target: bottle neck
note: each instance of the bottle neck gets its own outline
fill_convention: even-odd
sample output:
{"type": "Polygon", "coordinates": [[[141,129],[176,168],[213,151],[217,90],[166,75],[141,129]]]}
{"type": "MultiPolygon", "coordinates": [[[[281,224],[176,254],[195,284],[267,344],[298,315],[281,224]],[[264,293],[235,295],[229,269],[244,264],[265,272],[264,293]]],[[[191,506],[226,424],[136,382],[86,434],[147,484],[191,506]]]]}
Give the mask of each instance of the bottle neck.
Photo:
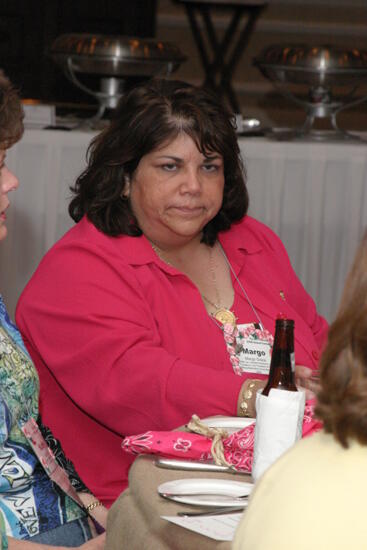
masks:
{"type": "Polygon", "coordinates": [[[293,321],[285,319],[276,321],[276,326],[274,342],[273,349],[281,349],[286,351],[290,353],[294,353],[294,325],[293,321]]]}
{"type": "Polygon", "coordinates": [[[276,326],[275,337],[270,368],[268,381],[263,391],[263,395],[268,395],[271,388],[282,389],[290,391],[297,391],[294,379],[295,362],[294,359],[294,321],[286,319],[277,319],[276,326]]]}

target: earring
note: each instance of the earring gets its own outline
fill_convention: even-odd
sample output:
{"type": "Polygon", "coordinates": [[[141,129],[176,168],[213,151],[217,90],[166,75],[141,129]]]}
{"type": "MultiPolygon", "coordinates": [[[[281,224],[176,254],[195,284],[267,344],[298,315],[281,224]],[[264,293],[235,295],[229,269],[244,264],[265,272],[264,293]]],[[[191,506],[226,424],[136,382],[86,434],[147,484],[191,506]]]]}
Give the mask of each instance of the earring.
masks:
{"type": "Polygon", "coordinates": [[[125,186],[124,184],[124,189],[121,193],[121,196],[122,200],[126,201],[129,199],[130,189],[130,179],[129,175],[125,175],[124,178],[125,186]]]}

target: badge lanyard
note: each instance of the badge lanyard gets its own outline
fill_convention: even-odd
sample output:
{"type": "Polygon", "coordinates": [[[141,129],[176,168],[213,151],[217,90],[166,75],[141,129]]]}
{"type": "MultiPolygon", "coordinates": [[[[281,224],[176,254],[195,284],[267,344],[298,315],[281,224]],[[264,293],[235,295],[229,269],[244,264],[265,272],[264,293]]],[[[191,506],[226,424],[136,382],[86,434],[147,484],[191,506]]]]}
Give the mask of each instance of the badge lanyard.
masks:
{"type": "Polygon", "coordinates": [[[260,317],[252,303],[245,289],[236,274],[220,243],[218,244],[234,278],[237,282],[244,296],[256,317],[257,323],[232,326],[228,324],[221,325],[214,319],[216,323],[223,331],[227,349],[235,374],[240,375],[244,373],[268,374],[270,363],[273,337],[269,331],[264,328],[260,317]]]}
{"type": "Polygon", "coordinates": [[[260,317],[252,303],[245,289],[238,278],[220,242],[218,240],[220,249],[224,257],[226,262],[229,267],[232,274],[234,278],[237,282],[244,296],[251,308],[258,322],[259,326],[262,331],[264,331],[264,327],[263,325],[260,317]]]}

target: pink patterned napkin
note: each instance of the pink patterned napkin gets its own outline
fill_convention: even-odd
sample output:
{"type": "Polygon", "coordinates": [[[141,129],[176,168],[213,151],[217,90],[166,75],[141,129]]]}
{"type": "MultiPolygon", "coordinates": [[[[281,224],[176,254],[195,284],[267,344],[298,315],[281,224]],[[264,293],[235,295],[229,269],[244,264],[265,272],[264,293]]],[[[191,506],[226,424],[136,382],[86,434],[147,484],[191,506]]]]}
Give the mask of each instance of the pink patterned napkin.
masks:
{"type": "MultiPolygon", "coordinates": [[[[212,438],[188,432],[172,431],[148,431],[142,434],[125,437],[122,443],[123,450],[132,454],[155,454],[169,458],[178,458],[198,460],[213,460],[211,450],[212,438]]],[[[255,422],[247,427],[222,439],[224,456],[226,462],[238,470],[250,472],[252,467],[255,422]]],[[[321,422],[314,418],[314,412],[315,399],[306,402],[303,424],[302,437],[308,436],[322,428],[321,422]]]]}

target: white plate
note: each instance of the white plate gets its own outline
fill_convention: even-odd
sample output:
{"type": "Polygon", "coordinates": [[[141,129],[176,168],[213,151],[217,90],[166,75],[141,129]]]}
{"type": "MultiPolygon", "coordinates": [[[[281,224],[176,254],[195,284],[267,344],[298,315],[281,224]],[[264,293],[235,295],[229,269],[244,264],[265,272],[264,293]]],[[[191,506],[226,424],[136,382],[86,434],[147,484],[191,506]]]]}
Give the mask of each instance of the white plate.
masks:
{"type": "Polygon", "coordinates": [[[221,479],[212,479],[214,478],[204,479],[195,478],[193,479],[179,479],[163,483],[158,488],[158,493],[166,498],[179,502],[187,504],[203,506],[221,506],[225,507],[242,506],[247,506],[247,500],[240,500],[234,497],[251,494],[254,484],[252,483],[221,479]]]}
{"type": "Polygon", "coordinates": [[[247,427],[255,422],[255,418],[236,417],[218,416],[214,416],[200,420],[205,424],[210,427],[223,428],[229,433],[233,433],[247,427]]]}

